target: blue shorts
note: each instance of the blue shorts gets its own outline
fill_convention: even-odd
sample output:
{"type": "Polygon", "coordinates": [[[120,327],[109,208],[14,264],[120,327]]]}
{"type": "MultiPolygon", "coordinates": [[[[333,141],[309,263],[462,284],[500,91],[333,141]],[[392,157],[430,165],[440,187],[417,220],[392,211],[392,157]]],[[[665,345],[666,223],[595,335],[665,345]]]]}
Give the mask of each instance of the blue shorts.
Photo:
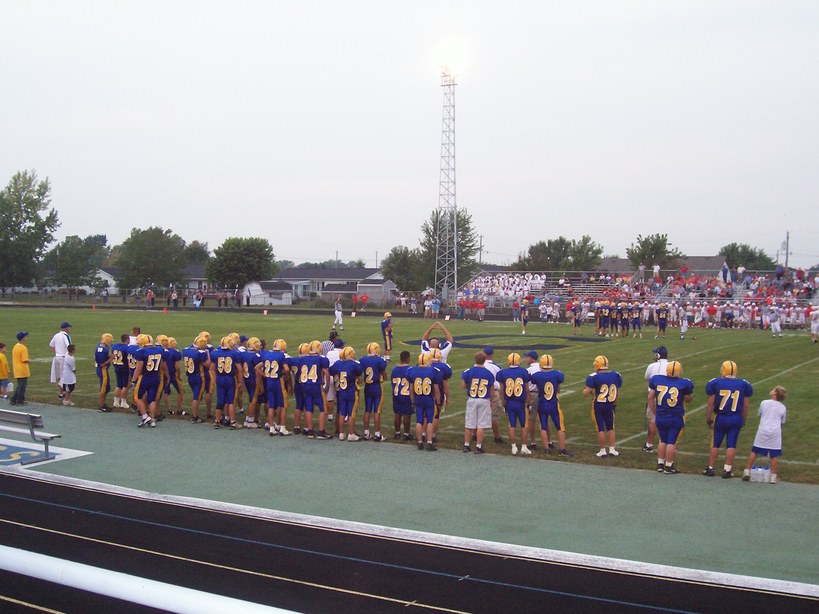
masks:
{"type": "Polygon", "coordinates": [[[600,322],[601,329],[602,328],[609,328],[609,317],[601,317],[600,322]]]}
{"type": "Polygon", "coordinates": [[[356,402],[356,396],[348,396],[338,396],[336,400],[337,413],[342,417],[352,417],[356,402]]]}
{"type": "Polygon", "coordinates": [[[392,336],[386,336],[388,337],[384,337],[384,351],[388,353],[389,352],[391,351],[392,347],[392,336]]]}
{"type": "Polygon", "coordinates": [[[125,367],[120,369],[115,367],[114,369],[116,381],[116,388],[126,388],[128,385],[129,374],[129,370],[125,367]]]}
{"type": "Polygon", "coordinates": [[[364,396],[365,402],[365,413],[375,413],[380,414],[382,405],[382,394],[380,394],[380,389],[376,391],[378,394],[368,394],[365,388],[364,396]]]}
{"type": "Polygon", "coordinates": [[[244,378],[244,386],[248,393],[248,405],[258,401],[257,394],[257,388],[255,376],[255,372],[253,377],[244,378]]]}
{"type": "Polygon", "coordinates": [[[658,329],[661,331],[665,331],[667,326],[667,320],[660,319],[659,321],[658,319],[658,329]]]}
{"type": "Polygon", "coordinates": [[[610,431],[614,429],[614,408],[611,406],[607,406],[599,407],[595,404],[593,408],[592,415],[597,427],[598,432],[610,431]]]}
{"type": "MultiPolygon", "coordinates": [[[[295,409],[300,411],[304,411],[304,398],[303,389],[300,384],[295,384],[294,389],[295,409]]],[[[268,388],[268,397],[271,402],[270,391],[268,388]]]]}
{"type": "Polygon", "coordinates": [[[574,319],[574,324],[576,327],[580,327],[582,324],[582,320],[581,318],[576,316],[574,319]]]}
{"type": "Polygon", "coordinates": [[[510,423],[510,427],[515,428],[519,426],[522,428],[526,426],[526,419],[527,415],[525,403],[515,402],[517,401],[507,400],[506,412],[510,423]]]}
{"type": "Polygon", "coordinates": [[[620,321],[620,328],[624,330],[628,330],[629,326],[629,321],[626,319],[624,319],[620,321]]]}
{"type": "Polygon", "coordinates": [[[770,456],[770,458],[778,457],[782,455],[782,449],[773,449],[763,448],[752,446],[752,452],[760,456],[770,456]]]}
{"type": "Polygon", "coordinates": [[[216,408],[220,410],[224,408],[225,406],[234,404],[236,391],[236,382],[233,376],[226,375],[224,376],[217,376],[216,381],[216,393],[217,397],[216,404],[216,408]]]}
{"type": "Polygon", "coordinates": [[[411,402],[409,398],[401,397],[393,397],[393,410],[395,414],[402,415],[412,415],[412,406],[411,402]]]}
{"type": "Polygon", "coordinates": [[[159,378],[153,378],[147,379],[141,375],[134,388],[134,400],[142,399],[148,404],[156,402],[159,396],[159,389],[160,383],[159,378]]]}
{"type": "MultiPolygon", "coordinates": [[[[266,381],[266,397],[269,408],[276,409],[284,407],[284,397],[281,384],[281,380],[277,379],[269,378],[266,381]]],[[[297,408],[299,408],[297,402],[297,408]]]]}
{"type": "Polygon", "coordinates": [[[632,329],[641,329],[641,322],[640,318],[633,318],[631,321],[631,325],[632,329]]]}
{"type": "Polygon", "coordinates": [[[727,414],[718,414],[713,427],[713,440],[712,447],[720,448],[724,439],[726,442],[726,448],[736,448],[739,434],[742,427],[742,416],[738,414],[729,415],[727,414]]]}
{"type": "Polygon", "coordinates": [[[565,427],[563,414],[558,405],[555,405],[539,408],[538,409],[538,414],[542,431],[547,431],[549,419],[551,418],[553,424],[558,431],[565,431],[565,427]]]}
{"type": "Polygon", "coordinates": [[[304,410],[312,414],[317,407],[320,413],[324,413],[325,409],[324,402],[324,395],[320,386],[316,385],[302,386],[304,410]]]}
{"type": "Polygon", "coordinates": [[[110,388],[109,373],[107,368],[103,368],[97,367],[96,372],[98,378],[100,382],[100,386],[99,391],[107,393],[110,392],[110,388]]]}
{"type": "Polygon", "coordinates": [[[188,383],[192,391],[193,399],[200,402],[205,392],[202,379],[200,376],[188,376],[188,383]]]}
{"type": "Polygon", "coordinates": [[[172,387],[176,390],[178,394],[181,394],[180,383],[176,372],[169,374],[169,379],[165,382],[164,389],[164,394],[169,395],[172,387]]]}
{"type": "Polygon", "coordinates": [[[683,416],[665,415],[656,415],[656,425],[659,438],[661,443],[671,445],[676,444],[685,426],[685,421],[683,416]]]}
{"type": "Polygon", "coordinates": [[[434,406],[434,400],[426,397],[416,397],[415,403],[416,413],[416,421],[418,424],[431,423],[434,418],[435,409],[434,406]]]}

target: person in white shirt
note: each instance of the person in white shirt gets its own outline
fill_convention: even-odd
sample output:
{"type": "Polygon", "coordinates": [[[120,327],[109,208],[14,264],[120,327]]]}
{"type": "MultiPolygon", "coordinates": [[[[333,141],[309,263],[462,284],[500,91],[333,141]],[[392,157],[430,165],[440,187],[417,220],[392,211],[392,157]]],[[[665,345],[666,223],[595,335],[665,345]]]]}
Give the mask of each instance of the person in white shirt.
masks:
{"type": "MultiPolygon", "coordinates": [[[[655,362],[649,364],[646,369],[644,378],[647,383],[655,375],[665,375],[668,362],[668,352],[666,346],[660,346],[653,350],[655,357],[655,362]]],[[[655,412],[652,410],[648,401],[648,394],[652,391],[649,387],[646,399],[646,419],[647,437],[646,442],[642,449],[644,452],[651,453],[654,451],[653,442],[657,435],[656,420],[655,412]]]]}
{"type": "MultiPolygon", "coordinates": [[[[494,399],[492,403],[491,424],[494,437],[495,444],[505,444],[500,434],[499,423],[499,418],[503,409],[499,394],[495,394],[491,396],[494,399]]],[[[483,351],[486,356],[485,364],[483,366],[491,372],[496,379],[500,370],[500,366],[493,362],[493,355],[494,349],[490,346],[486,346],[483,351]]],[[[495,389],[500,391],[500,384],[495,380],[495,389]]]]}
{"type": "Polygon", "coordinates": [[[335,330],[337,325],[343,332],[343,309],[342,304],[340,299],[336,299],[334,307],[334,315],[335,317],[332,329],[335,330]]]}
{"type": "Polygon", "coordinates": [[[450,332],[440,321],[437,321],[425,331],[422,336],[421,347],[423,353],[429,353],[430,349],[436,348],[440,350],[443,363],[448,363],[448,356],[452,349],[454,344],[454,339],[450,332]],[[442,342],[439,338],[431,338],[432,331],[437,328],[440,329],[446,339],[442,342]]]}
{"type": "Polygon", "coordinates": [[[76,384],[76,365],[74,357],[75,349],[75,345],[69,344],[66,349],[66,354],[63,359],[62,364],[62,372],[60,378],[64,394],[64,398],[62,404],[65,406],[75,406],[74,402],[70,400],[76,384]]]}
{"type": "MultiPolygon", "coordinates": [[[[336,434],[340,436],[343,432],[344,424],[336,415],[336,389],[334,380],[331,378],[325,391],[325,399],[327,403],[326,409],[328,422],[336,421],[336,434]]],[[[327,351],[326,356],[330,367],[340,359],[341,353],[345,345],[343,340],[336,337],[333,340],[333,347],[327,351]]]]}
{"type": "Polygon", "coordinates": [[[760,417],[760,424],[742,477],[743,481],[749,481],[751,469],[758,455],[763,456],[770,456],[771,462],[771,483],[776,483],[778,479],[777,471],[779,458],[782,454],[782,426],[786,420],[786,408],[783,402],[788,394],[783,386],[777,386],[769,392],[770,400],[763,400],[757,413],[760,417]]]}
{"type": "Polygon", "coordinates": [[[813,343],[816,344],[819,337],[819,310],[812,310],[810,314],[810,321],[812,340],[813,343]]]}
{"type": "MultiPolygon", "coordinates": [[[[532,452],[536,451],[537,445],[537,441],[540,436],[540,422],[538,410],[537,385],[528,382],[529,396],[527,403],[529,414],[529,429],[528,433],[529,443],[528,447],[532,452]]],[[[538,360],[539,358],[537,352],[530,350],[524,356],[527,363],[527,370],[530,376],[542,370],[538,360]]],[[[544,451],[545,455],[549,453],[549,449],[554,448],[554,444],[551,441],[551,433],[549,424],[547,420],[547,436],[548,446],[544,451]]],[[[523,434],[522,441],[526,437],[526,433],[523,434]]]]}
{"type": "Polygon", "coordinates": [[[63,399],[65,395],[62,385],[62,377],[64,369],[64,363],[67,353],[67,349],[71,341],[69,330],[72,326],[67,322],[63,322],[60,326],[61,330],[54,335],[49,343],[54,355],[52,362],[50,377],[50,382],[58,387],[58,398],[63,399]]]}

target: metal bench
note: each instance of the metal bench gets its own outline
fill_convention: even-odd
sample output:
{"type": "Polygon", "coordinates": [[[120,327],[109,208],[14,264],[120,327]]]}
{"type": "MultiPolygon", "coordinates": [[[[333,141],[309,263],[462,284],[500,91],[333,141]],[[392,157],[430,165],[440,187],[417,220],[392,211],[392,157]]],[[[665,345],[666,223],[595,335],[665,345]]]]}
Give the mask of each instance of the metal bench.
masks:
{"type": "Polygon", "coordinates": [[[44,444],[44,455],[31,458],[21,461],[22,465],[45,461],[56,458],[54,454],[49,452],[49,442],[54,439],[62,436],[58,434],[47,433],[42,431],[34,431],[44,427],[43,419],[41,415],[4,409],[0,409],[0,431],[26,435],[29,435],[35,442],[44,444]],[[21,425],[25,428],[10,425],[21,425]]]}

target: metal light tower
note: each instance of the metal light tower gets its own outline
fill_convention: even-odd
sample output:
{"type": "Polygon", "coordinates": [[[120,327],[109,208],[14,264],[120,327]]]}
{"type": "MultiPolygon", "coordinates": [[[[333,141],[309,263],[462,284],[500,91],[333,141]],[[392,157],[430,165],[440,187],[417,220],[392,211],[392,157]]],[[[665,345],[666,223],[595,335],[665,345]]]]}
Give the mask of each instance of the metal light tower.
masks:
{"type": "Polygon", "coordinates": [[[439,188],[439,201],[435,216],[436,226],[436,254],[434,287],[436,292],[440,294],[444,306],[456,299],[458,283],[457,244],[457,216],[455,158],[455,80],[448,67],[443,67],[441,85],[444,89],[440,177],[439,188]]]}

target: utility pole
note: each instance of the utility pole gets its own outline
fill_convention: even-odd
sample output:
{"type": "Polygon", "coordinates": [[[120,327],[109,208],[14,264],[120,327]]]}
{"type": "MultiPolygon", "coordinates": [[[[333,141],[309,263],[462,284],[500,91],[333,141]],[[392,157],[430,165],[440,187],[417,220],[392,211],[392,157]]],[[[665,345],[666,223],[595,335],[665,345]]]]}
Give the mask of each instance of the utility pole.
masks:
{"type": "Polygon", "coordinates": [[[483,236],[479,234],[479,264],[482,264],[483,241],[483,236]]]}

